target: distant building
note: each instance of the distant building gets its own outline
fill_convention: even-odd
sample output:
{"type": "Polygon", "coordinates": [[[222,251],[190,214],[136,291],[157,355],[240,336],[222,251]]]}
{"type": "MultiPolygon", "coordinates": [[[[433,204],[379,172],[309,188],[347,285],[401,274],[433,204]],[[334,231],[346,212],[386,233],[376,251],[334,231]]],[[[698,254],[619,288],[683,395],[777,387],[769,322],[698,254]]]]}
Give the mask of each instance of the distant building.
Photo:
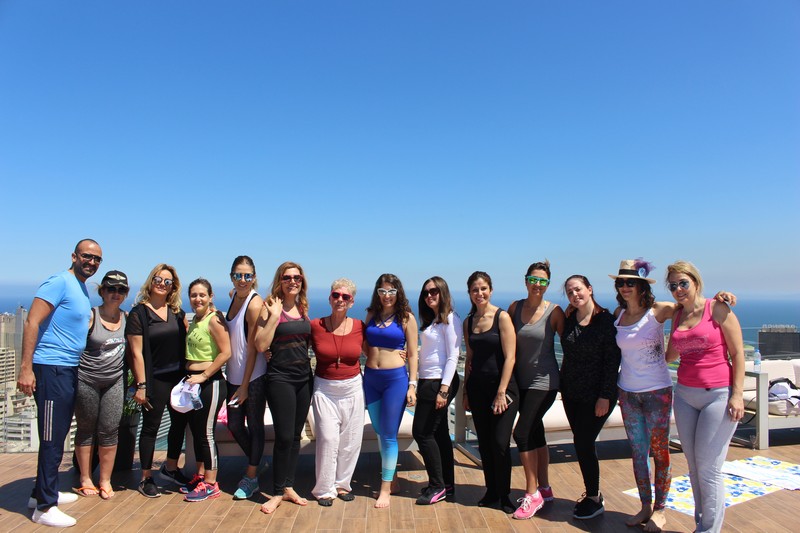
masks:
{"type": "Polygon", "coordinates": [[[800,357],[800,333],[795,325],[765,325],[758,331],[758,343],[763,358],[787,359],[800,357]]]}

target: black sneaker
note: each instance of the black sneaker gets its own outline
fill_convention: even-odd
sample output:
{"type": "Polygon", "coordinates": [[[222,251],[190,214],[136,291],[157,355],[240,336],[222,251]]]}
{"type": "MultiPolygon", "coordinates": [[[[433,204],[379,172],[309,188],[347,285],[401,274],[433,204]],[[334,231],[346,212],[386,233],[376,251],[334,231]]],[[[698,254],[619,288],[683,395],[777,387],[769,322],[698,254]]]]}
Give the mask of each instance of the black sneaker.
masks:
{"type": "Polygon", "coordinates": [[[190,482],[190,478],[186,477],[179,468],[171,471],[167,469],[166,463],[163,463],[159,470],[160,475],[168,478],[173,481],[177,484],[183,486],[190,482]]]}
{"type": "Polygon", "coordinates": [[[417,505],[430,505],[436,503],[440,501],[445,500],[446,496],[446,490],[444,487],[440,488],[435,488],[428,486],[423,492],[417,499],[416,502],[417,505]]]}
{"type": "Polygon", "coordinates": [[[454,485],[447,485],[445,486],[446,494],[446,498],[445,498],[447,502],[455,502],[455,489],[454,485]]]}
{"type": "Polygon", "coordinates": [[[149,498],[154,498],[162,496],[152,477],[148,477],[140,482],[138,488],[138,492],[145,496],[149,498]]]}
{"type": "Polygon", "coordinates": [[[573,513],[573,517],[577,519],[584,520],[590,519],[604,513],[604,501],[601,493],[599,496],[599,502],[595,501],[584,493],[582,497],[575,506],[573,513]]]}

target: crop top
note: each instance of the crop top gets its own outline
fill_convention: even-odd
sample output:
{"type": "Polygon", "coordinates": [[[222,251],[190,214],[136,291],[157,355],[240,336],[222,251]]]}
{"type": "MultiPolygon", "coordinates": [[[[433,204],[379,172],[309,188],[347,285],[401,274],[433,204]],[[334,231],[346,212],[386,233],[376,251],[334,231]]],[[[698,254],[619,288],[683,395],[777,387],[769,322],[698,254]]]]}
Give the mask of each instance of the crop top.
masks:
{"type": "Polygon", "coordinates": [[[365,336],[367,341],[370,346],[394,350],[400,350],[404,348],[406,343],[405,333],[402,326],[398,321],[397,315],[393,315],[393,320],[389,323],[381,322],[382,326],[377,325],[374,316],[371,318],[365,330],[365,336]]]}

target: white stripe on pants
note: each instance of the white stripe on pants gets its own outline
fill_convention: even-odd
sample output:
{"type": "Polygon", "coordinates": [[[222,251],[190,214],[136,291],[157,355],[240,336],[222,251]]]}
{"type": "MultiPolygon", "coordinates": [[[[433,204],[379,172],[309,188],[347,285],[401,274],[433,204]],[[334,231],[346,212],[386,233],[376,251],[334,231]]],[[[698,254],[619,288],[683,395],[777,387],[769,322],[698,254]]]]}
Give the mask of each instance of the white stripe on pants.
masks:
{"type": "Polygon", "coordinates": [[[361,449],[365,407],[361,374],[345,380],[331,380],[315,377],[312,403],[315,425],[314,429],[316,444],[316,484],[311,494],[316,498],[335,498],[339,490],[351,492],[351,481],[361,449]]]}

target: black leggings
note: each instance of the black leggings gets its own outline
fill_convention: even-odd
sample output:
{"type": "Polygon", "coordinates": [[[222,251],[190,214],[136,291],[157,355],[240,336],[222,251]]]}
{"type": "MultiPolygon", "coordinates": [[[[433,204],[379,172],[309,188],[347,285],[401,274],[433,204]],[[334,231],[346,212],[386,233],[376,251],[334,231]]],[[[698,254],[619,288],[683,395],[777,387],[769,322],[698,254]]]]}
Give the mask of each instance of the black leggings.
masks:
{"type": "Polygon", "coordinates": [[[448,409],[451,402],[458,390],[460,381],[456,373],[449,388],[447,402],[444,407],[436,410],[436,401],[441,383],[441,379],[419,379],[417,394],[417,403],[413,419],[412,435],[417,443],[427,471],[430,486],[437,489],[454,485],[454,459],[452,442],[450,438],[448,419],[448,409]]]}
{"type": "Polygon", "coordinates": [[[520,391],[519,418],[513,433],[514,439],[520,452],[531,451],[546,446],[545,429],[543,423],[543,419],[546,413],[553,404],[557,395],[557,390],[546,390],[526,389],[520,391]]]}
{"type": "Polygon", "coordinates": [[[170,426],[168,434],[168,445],[167,458],[178,460],[182,451],[185,431],[188,421],[188,413],[180,413],[174,410],[169,403],[171,389],[184,377],[185,373],[175,373],[167,375],[155,376],[148,385],[148,399],[153,408],[149,410],[143,409],[142,418],[142,426],[139,438],[139,451],[142,470],[151,470],[157,436],[163,415],[165,407],[169,410],[170,426]]]}
{"type": "Polygon", "coordinates": [[[510,440],[519,402],[516,386],[512,377],[506,393],[513,401],[506,411],[498,415],[493,414],[491,409],[500,381],[487,381],[473,375],[467,382],[465,387],[477,436],[488,499],[506,498],[510,495],[511,473],[510,440]]]}
{"type": "MultiPolygon", "coordinates": [[[[205,470],[218,470],[218,451],[214,435],[217,417],[226,397],[226,383],[223,374],[219,371],[209,379],[200,385],[200,398],[203,405],[201,409],[189,411],[189,425],[194,441],[194,452],[198,462],[203,461],[205,470]]],[[[189,372],[195,374],[201,372],[189,372]]]]}
{"type": "Polygon", "coordinates": [[[257,467],[260,463],[263,455],[265,441],[264,418],[266,406],[266,376],[262,375],[248,383],[248,398],[244,403],[235,407],[230,407],[230,400],[240,386],[227,382],[228,420],[228,428],[236,441],[248,458],[248,465],[257,467]]]}
{"type": "Polygon", "coordinates": [[[599,462],[596,453],[595,442],[604,424],[613,411],[616,403],[616,398],[612,398],[609,403],[609,411],[602,417],[596,417],[594,413],[595,409],[595,403],[589,403],[567,400],[562,397],[563,406],[574,437],[574,444],[584,483],[587,496],[595,496],[599,495],[600,476],[599,462]]]}
{"type": "Polygon", "coordinates": [[[296,468],[299,453],[301,436],[309,412],[313,382],[311,378],[299,383],[290,383],[268,379],[267,397],[273,420],[275,435],[272,469],[273,473],[274,495],[282,495],[286,487],[293,487],[296,468]]]}

